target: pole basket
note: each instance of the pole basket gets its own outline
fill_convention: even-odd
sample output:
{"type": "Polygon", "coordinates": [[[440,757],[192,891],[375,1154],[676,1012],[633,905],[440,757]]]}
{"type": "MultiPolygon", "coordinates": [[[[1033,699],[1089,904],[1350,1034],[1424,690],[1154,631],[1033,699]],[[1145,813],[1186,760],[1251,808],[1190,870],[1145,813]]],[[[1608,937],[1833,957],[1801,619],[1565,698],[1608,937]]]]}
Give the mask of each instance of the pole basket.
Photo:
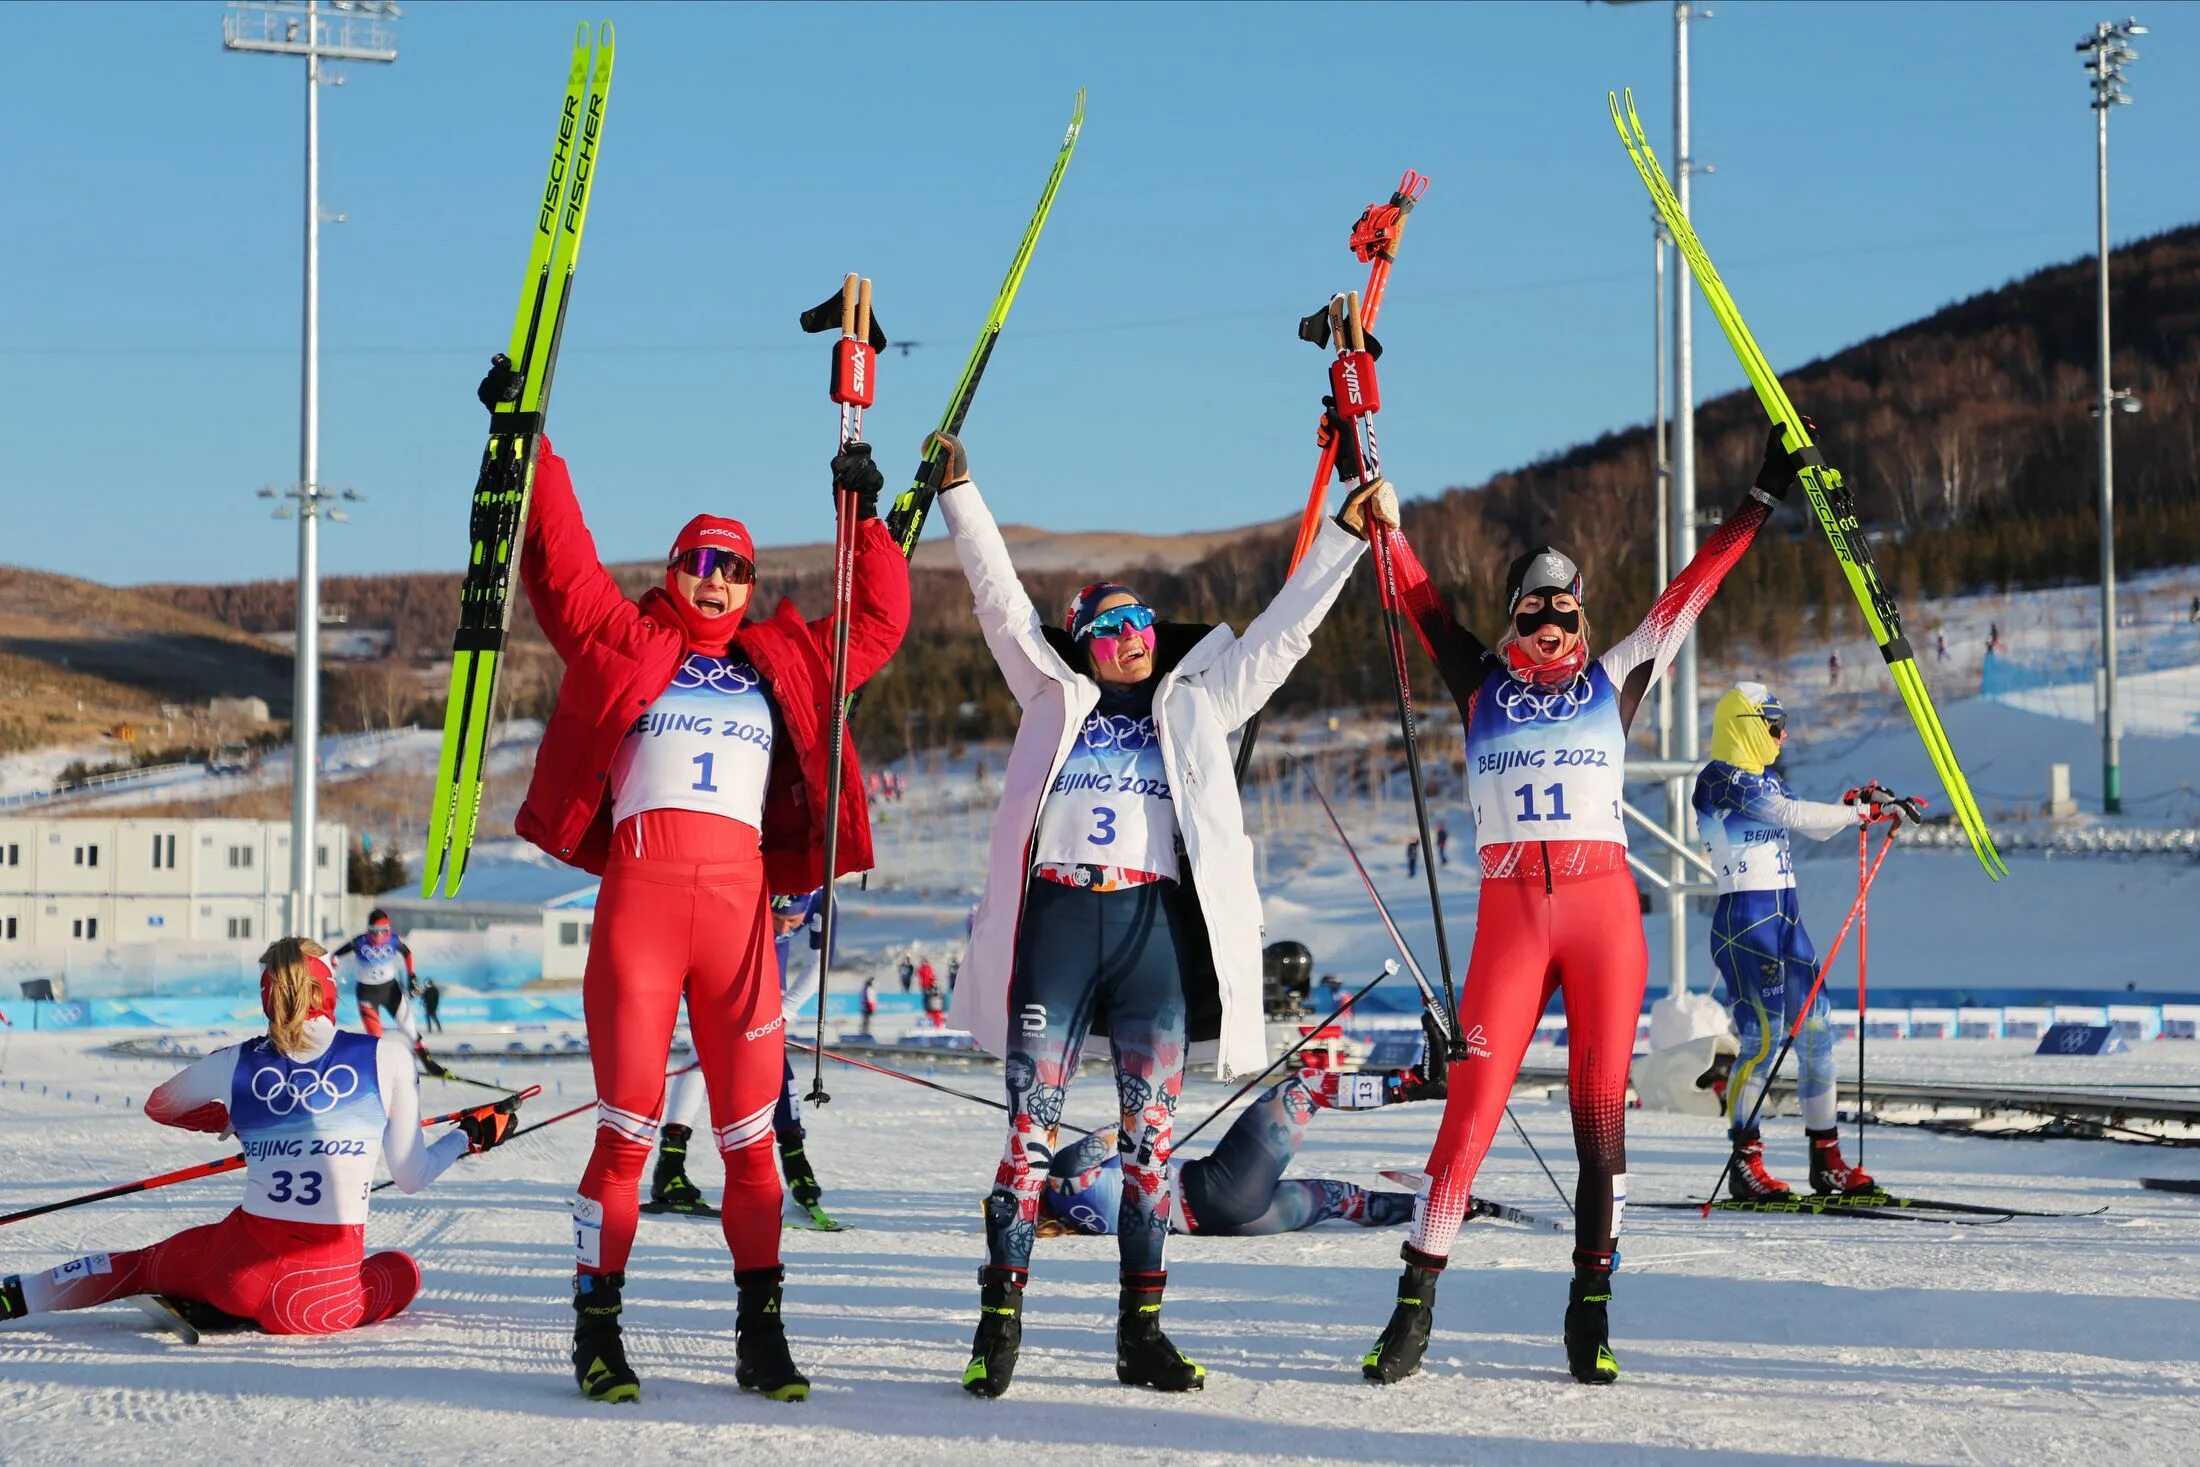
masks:
{"type": "Polygon", "coordinates": [[[1347,419],[1355,419],[1378,412],[1382,406],[1373,353],[1363,349],[1340,352],[1330,365],[1331,392],[1340,415],[1347,419]]]}
{"type": "Polygon", "coordinates": [[[838,404],[867,408],[874,404],[877,353],[868,340],[844,336],[836,344],[832,359],[829,387],[830,400],[838,404]]]}

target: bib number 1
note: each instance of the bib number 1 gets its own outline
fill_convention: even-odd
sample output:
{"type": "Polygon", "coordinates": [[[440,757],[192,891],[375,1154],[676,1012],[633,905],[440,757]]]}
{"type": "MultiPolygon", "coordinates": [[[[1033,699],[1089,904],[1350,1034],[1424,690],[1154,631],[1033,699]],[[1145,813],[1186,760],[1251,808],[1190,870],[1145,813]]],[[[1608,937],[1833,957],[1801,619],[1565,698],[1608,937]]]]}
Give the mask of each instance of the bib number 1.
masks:
{"type": "Polygon", "coordinates": [[[714,753],[706,752],[694,757],[690,762],[698,766],[701,772],[699,778],[691,787],[695,792],[716,793],[718,788],[713,781],[714,753]]]}
{"type": "Polygon", "coordinates": [[[1517,819],[1522,822],[1564,821],[1572,819],[1564,804],[1564,786],[1559,782],[1543,788],[1541,792],[1550,801],[1548,813],[1539,812],[1536,807],[1536,789],[1531,785],[1525,784],[1512,791],[1521,803],[1517,819]]]}

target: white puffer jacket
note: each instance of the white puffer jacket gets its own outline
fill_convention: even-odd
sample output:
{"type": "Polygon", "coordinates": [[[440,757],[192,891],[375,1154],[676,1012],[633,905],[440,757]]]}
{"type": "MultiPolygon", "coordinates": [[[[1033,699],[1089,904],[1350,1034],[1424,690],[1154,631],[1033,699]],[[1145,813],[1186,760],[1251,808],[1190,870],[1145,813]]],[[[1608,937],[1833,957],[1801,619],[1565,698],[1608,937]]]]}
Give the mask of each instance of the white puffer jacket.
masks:
{"type": "MultiPolygon", "coordinates": [[[[1258,711],[1309,649],[1311,638],[1366,546],[1331,520],[1274,601],[1239,635],[1217,625],[1163,674],[1154,701],[1155,720],[1191,875],[1205,923],[1221,1009],[1220,1034],[1192,1033],[1191,1063],[1213,1065],[1220,1080],[1255,1073],[1267,1063],[1262,990],[1260,902],[1227,737],[1258,711]]],[[[1029,870],[1029,850],[1043,799],[1100,696],[1097,682],[1070,666],[1049,642],[995,524],[974,483],[943,491],[939,503],[971,587],[979,626],[1022,711],[991,836],[987,880],[953,998],[952,1021],[992,1054],[1006,1050],[1010,981],[1029,870]]],[[[1187,974],[1188,997],[1200,976],[1187,974]]]]}

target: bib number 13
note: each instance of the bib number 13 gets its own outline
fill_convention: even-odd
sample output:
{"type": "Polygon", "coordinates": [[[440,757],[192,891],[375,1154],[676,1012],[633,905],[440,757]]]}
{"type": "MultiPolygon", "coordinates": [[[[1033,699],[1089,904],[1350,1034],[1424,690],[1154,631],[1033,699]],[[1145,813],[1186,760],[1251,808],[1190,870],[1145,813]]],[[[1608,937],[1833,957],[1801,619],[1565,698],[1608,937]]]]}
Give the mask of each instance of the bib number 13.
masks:
{"type": "Polygon", "coordinates": [[[1538,811],[1536,798],[1538,791],[1531,785],[1524,784],[1512,792],[1521,801],[1517,819],[1522,822],[1564,821],[1572,819],[1564,804],[1564,786],[1559,782],[1543,788],[1539,793],[1549,801],[1547,811],[1538,811]]]}

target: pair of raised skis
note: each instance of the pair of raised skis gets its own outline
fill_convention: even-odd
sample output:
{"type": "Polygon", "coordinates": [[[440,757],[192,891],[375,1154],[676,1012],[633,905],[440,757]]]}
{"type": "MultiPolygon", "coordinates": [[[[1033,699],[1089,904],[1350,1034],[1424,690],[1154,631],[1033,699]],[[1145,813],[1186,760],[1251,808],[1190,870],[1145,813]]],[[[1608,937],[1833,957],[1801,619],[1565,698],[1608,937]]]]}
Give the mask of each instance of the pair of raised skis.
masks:
{"type": "MultiPolygon", "coordinates": [[[[495,405],[473,496],[469,552],[462,588],[446,717],[423,865],[422,895],[458,895],[478,825],[498,676],[506,645],[536,458],[601,145],[615,56],[613,27],[607,21],[599,28],[579,27],[555,131],[547,180],[537,207],[525,278],[507,354],[519,381],[514,399],[495,405]]],[[[1081,132],[1086,94],[1082,91],[1040,201],[939,424],[944,431],[959,432],[1032,256],[1081,132]]],[[[912,553],[939,485],[940,466],[928,450],[911,486],[894,504],[888,524],[905,554],[912,553]]]]}

